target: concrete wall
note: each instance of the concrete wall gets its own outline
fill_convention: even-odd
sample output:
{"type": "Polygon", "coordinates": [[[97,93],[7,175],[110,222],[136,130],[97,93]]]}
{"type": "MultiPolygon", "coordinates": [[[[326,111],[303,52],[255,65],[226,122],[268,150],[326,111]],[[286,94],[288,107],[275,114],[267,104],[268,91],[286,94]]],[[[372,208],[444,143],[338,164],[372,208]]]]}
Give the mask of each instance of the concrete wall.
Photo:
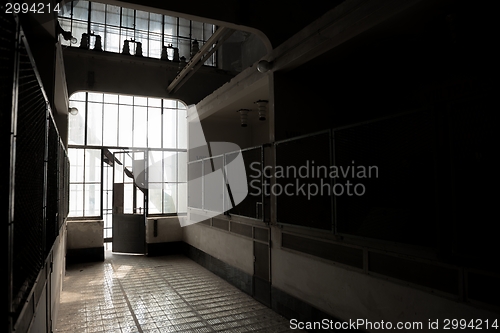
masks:
{"type": "Polygon", "coordinates": [[[251,240],[228,233],[223,231],[215,230],[202,224],[198,223],[183,228],[183,241],[192,246],[230,265],[243,271],[248,274],[253,275],[253,244],[251,240]]]}
{"type": "Polygon", "coordinates": [[[182,241],[183,235],[183,231],[180,225],[179,219],[185,218],[183,217],[163,217],[159,218],[153,217],[147,219],[146,228],[146,243],[151,244],[151,243],[174,242],[182,241]],[[155,219],[157,222],[157,236],[154,235],[154,223],[155,219]]]}
{"type": "Polygon", "coordinates": [[[75,249],[92,248],[103,247],[104,244],[103,231],[104,222],[101,220],[90,220],[86,221],[67,221],[67,249],[75,249]]]}

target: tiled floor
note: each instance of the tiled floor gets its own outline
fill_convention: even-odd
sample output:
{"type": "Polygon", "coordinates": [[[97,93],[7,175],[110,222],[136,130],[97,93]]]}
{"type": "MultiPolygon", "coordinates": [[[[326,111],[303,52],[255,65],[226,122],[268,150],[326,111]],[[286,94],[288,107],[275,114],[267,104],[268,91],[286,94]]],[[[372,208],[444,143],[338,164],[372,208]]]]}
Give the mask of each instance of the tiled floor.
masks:
{"type": "Polygon", "coordinates": [[[290,331],[288,321],[257,301],[186,257],[180,256],[149,257],[112,254],[108,251],[104,262],[68,266],[64,280],[56,332],[142,332],[147,333],[158,332],[283,332],[290,331]]]}

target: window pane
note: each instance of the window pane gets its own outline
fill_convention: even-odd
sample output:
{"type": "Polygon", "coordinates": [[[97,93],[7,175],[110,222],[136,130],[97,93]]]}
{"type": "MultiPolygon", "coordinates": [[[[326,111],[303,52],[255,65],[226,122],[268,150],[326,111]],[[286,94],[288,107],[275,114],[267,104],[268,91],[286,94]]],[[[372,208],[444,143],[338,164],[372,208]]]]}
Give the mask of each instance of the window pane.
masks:
{"type": "Polygon", "coordinates": [[[85,200],[84,202],[85,208],[84,216],[100,216],[100,192],[101,194],[100,188],[101,188],[100,184],[86,184],[85,187],[85,194],[84,192],[85,200]]]}
{"type": "Polygon", "coordinates": [[[119,146],[124,147],[132,147],[132,135],[131,135],[133,128],[133,107],[128,105],[120,105],[119,108],[119,146]]]}
{"type": "Polygon", "coordinates": [[[71,18],[71,11],[72,3],[71,1],[66,3],[61,7],[61,11],[59,12],[59,16],[62,17],[71,18]]]}
{"type": "Polygon", "coordinates": [[[118,95],[114,94],[104,94],[104,102],[107,103],[112,103],[117,104],[118,102],[118,95]]]}
{"type": "MultiPolygon", "coordinates": [[[[120,53],[123,53],[124,50],[125,40],[129,40],[127,41],[133,40],[135,35],[135,31],[131,29],[127,29],[121,28],[120,37],[120,53]]],[[[130,42],[129,43],[129,54],[134,55],[135,53],[135,44],[130,42]]]]}
{"type": "MultiPolygon", "coordinates": [[[[72,20],[59,17],[59,23],[62,29],[65,31],[71,32],[71,21],[72,20]]],[[[62,36],[58,39],[61,41],[61,45],[68,46],[72,45],[71,44],[71,41],[69,41],[65,40],[62,36]]],[[[75,46],[77,46],[76,44],[75,46]]]]}
{"type": "Polygon", "coordinates": [[[177,182],[177,153],[175,152],[164,152],[163,163],[164,182],[177,182]]]}
{"type": "Polygon", "coordinates": [[[177,115],[175,110],[171,109],[165,109],[164,107],[163,112],[163,148],[176,148],[176,138],[177,134],[176,121],[176,117],[177,115]]]}
{"type": "Polygon", "coordinates": [[[96,23],[105,23],[105,5],[100,3],[92,2],[91,7],[91,22],[96,23]]]}
{"type": "Polygon", "coordinates": [[[177,197],[177,184],[164,183],[164,187],[163,196],[164,194],[163,203],[163,213],[175,213],[176,211],[177,197]]]}
{"type": "Polygon", "coordinates": [[[146,147],[147,143],[146,141],[147,137],[147,107],[142,107],[136,106],[134,107],[133,140],[133,147],[146,147]]]}
{"type": "Polygon", "coordinates": [[[90,28],[92,33],[94,33],[94,36],[90,36],[89,43],[90,49],[94,49],[97,38],[97,36],[101,36],[101,50],[103,50],[104,44],[105,28],[106,27],[102,24],[91,23],[91,27],[90,28]]]}
{"type": "Polygon", "coordinates": [[[101,149],[85,149],[85,182],[101,182],[101,149]]]}
{"type": "Polygon", "coordinates": [[[184,56],[188,61],[191,57],[190,55],[191,49],[191,44],[189,40],[190,39],[179,38],[178,43],[179,53],[179,57],[180,57],[184,56]]]}
{"type": "Polygon", "coordinates": [[[84,145],[85,133],[85,102],[70,101],[69,102],[69,107],[75,107],[78,109],[78,113],[75,115],[70,114],[68,117],[69,127],[68,140],[69,144],[84,145]]]}
{"type": "Polygon", "coordinates": [[[163,15],[155,13],[150,13],[149,24],[149,31],[155,33],[160,33],[161,35],[162,29],[162,19],[163,15]]]}
{"type": "Polygon", "coordinates": [[[143,31],[136,31],[134,40],[137,42],[135,43],[130,44],[131,52],[132,54],[132,47],[134,50],[133,55],[140,53],[138,50],[139,46],[142,50],[142,56],[148,57],[148,48],[149,50],[148,41],[148,33],[143,31]]]}
{"type": "Polygon", "coordinates": [[[212,36],[214,29],[214,25],[206,23],[204,23],[204,29],[203,40],[207,40],[212,36]]]}
{"type": "Polygon", "coordinates": [[[149,107],[148,110],[148,147],[153,148],[161,148],[162,141],[161,122],[161,108],[155,108],[149,107]]]}
{"type": "Polygon", "coordinates": [[[161,214],[163,209],[162,206],[162,187],[161,189],[162,184],[153,184],[153,186],[150,182],[149,195],[149,202],[148,213],[151,214],[161,214]]]}
{"type": "Polygon", "coordinates": [[[104,40],[104,46],[103,44],[104,51],[120,53],[121,52],[120,43],[120,30],[121,29],[108,26],[107,25],[105,29],[104,40]]]}
{"type": "Polygon", "coordinates": [[[134,26],[134,10],[132,9],[126,8],[122,8],[122,26],[124,27],[133,28],[134,26]]]}
{"type": "MultiPolygon", "coordinates": [[[[102,108],[103,104],[99,103],[95,103],[89,102],[88,105],[87,133],[87,145],[102,145],[102,108]]],[[[90,92],[89,97],[90,99],[90,92]]]]}
{"type": "Polygon", "coordinates": [[[178,186],[178,193],[177,208],[177,212],[180,213],[186,213],[187,211],[187,184],[185,183],[179,183],[178,186]]]}
{"type": "Polygon", "coordinates": [[[70,183],[80,182],[84,182],[84,149],[68,148],[68,157],[70,161],[70,183]]]}
{"type": "Polygon", "coordinates": [[[153,107],[161,107],[161,102],[162,100],[158,98],[148,98],[148,106],[153,107]]]}
{"type": "Polygon", "coordinates": [[[148,31],[149,24],[149,13],[144,11],[136,10],[136,29],[139,30],[148,31]]]}
{"type": "Polygon", "coordinates": [[[107,5],[106,8],[107,13],[106,16],[106,24],[110,25],[119,26],[120,24],[120,8],[119,6],[107,5]]]}
{"type": "Polygon", "coordinates": [[[148,57],[155,58],[159,59],[161,56],[162,47],[161,40],[161,34],[149,34],[149,38],[148,42],[149,48],[148,53],[148,57]]]}
{"type": "Polygon", "coordinates": [[[179,110],[177,111],[178,115],[178,134],[177,141],[178,139],[178,144],[177,148],[180,149],[187,149],[187,110],[179,110]]]}
{"type": "Polygon", "coordinates": [[[146,97],[134,96],[134,105],[143,106],[147,106],[148,100],[146,97]]]}
{"type": "Polygon", "coordinates": [[[128,105],[119,105],[119,121],[118,136],[119,134],[118,144],[122,147],[132,147],[132,135],[129,134],[132,133],[132,106],[128,105]]]}
{"type": "Polygon", "coordinates": [[[186,182],[187,180],[187,153],[185,152],[179,152],[178,154],[177,152],[178,164],[178,182],[186,182]]]}
{"type": "Polygon", "coordinates": [[[70,100],[77,101],[85,101],[86,99],[86,92],[78,92],[71,95],[70,100]]]}
{"type": "Polygon", "coordinates": [[[166,16],[164,17],[165,21],[164,30],[164,34],[168,36],[176,36],[177,34],[177,19],[176,17],[166,16]]]}
{"type": "Polygon", "coordinates": [[[114,104],[104,104],[104,117],[103,140],[103,145],[108,146],[117,146],[118,134],[118,105],[114,104]]]}
{"type": "Polygon", "coordinates": [[[83,216],[83,184],[70,184],[70,190],[69,207],[70,205],[69,212],[69,216],[83,216]]]}
{"type": "Polygon", "coordinates": [[[179,18],[179,36],[190,38],[190,20],[183,18],[179,18]]]}
{"type": "Polygon", "coordinates": [[[73,19],[80,20],[88,20],[88,12],[89,2],[87,1],[73,1],[73,19]]]}
{"type": "MultiPolygon", "coordinates": [[[[72,31],[72,36],[78,39],[79,40],[81,44],[81,39],[83,33],[87,33],[88,27],[88,23],[86,22],[82,22],[73,20],[72,24],[72,28],[71,33],[72,31]]],[[[80,44],[77,44],[77,46],[80,45],[80,44]]]]}
{"type": "Polygon", "coordinates": [[[122,104],[133,105],[133,96],[125,95],[119,95],[119,103],[122,104]]]}
{"type": "Polygon", "coordinates": [[[149,160],[148,162],[149,166],[148,170],[149,172],[148,176],[149,178],[149,182],[152,183],[159,183],[163,182],[163,155],[161,151],[150,151],[148,156],[149,160]]]}
{"type": "Polygon", "coordinates": [[[193,21],[191,22],[192,26],[192,33],[191,38],[200,41],[204,40],[203,39],[203,23],[201,22],[197,22],[193,21]]]}
{"type": "Polygon", "coordinates": [[[89,92],[88,95],[88,101],[95,102],[103,102],[103,93],[95,93],[89,92]]]}

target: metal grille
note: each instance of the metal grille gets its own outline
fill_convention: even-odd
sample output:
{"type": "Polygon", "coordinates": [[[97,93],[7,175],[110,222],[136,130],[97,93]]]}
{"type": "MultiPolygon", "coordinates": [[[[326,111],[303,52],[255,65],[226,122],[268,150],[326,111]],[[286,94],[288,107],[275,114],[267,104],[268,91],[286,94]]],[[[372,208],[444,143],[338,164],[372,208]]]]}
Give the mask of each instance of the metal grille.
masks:
{"type": "Polygon", "coordinates": [[[340,233],[424,246],[435,246],[437,224],[434,161],[434,123],[432,115],[427,112],[415,112],[334,131],[334,147],[335,165],[339,168],[351,168],[346,177],[335,178],[336,183],[346,187],[348,181],[352,184],[362,184],[365,192],[361,195],[336,195],[336,229],[340,233]],[[363,167],[366,172],[361,174],[363,167]]]}
{"type": "Polygon", "coordinates": [[[44,262],[44,167],[46,119],[47,110],[45,101],[25,47],[21,45],[20,52],[19,85],[19,93],[17,123],[17,135],[15,176],[14,241],[13,276],[14,300],[15,308],[26,298],[44,262]]]}
{"type": "Polygon", "coordinates": [[[57,132],[56,126],[52,118],[49,118],[48,127],[48,148],[47,171],[47,199],[46,206],[47,204],[46,219],[46,252],[50,251],[51,247],[57,237],[59,222],[58,224],[59,206],[59,198],[58,193],[59,181],[58,176],[59,140],[59,136],[57,132]]]}

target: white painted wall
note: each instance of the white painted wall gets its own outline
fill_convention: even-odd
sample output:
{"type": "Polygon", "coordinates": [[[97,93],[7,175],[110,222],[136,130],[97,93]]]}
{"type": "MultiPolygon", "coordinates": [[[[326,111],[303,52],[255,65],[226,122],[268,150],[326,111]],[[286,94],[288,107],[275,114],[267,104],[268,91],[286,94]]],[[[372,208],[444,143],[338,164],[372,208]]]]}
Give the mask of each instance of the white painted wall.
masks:
{"type": "Polygon", "coordinates": [[[253,276],[253,247],[252,240],[238,236],[198,223],[183,228],[183,241],[218,259],[247,273],[253,276]]]}

